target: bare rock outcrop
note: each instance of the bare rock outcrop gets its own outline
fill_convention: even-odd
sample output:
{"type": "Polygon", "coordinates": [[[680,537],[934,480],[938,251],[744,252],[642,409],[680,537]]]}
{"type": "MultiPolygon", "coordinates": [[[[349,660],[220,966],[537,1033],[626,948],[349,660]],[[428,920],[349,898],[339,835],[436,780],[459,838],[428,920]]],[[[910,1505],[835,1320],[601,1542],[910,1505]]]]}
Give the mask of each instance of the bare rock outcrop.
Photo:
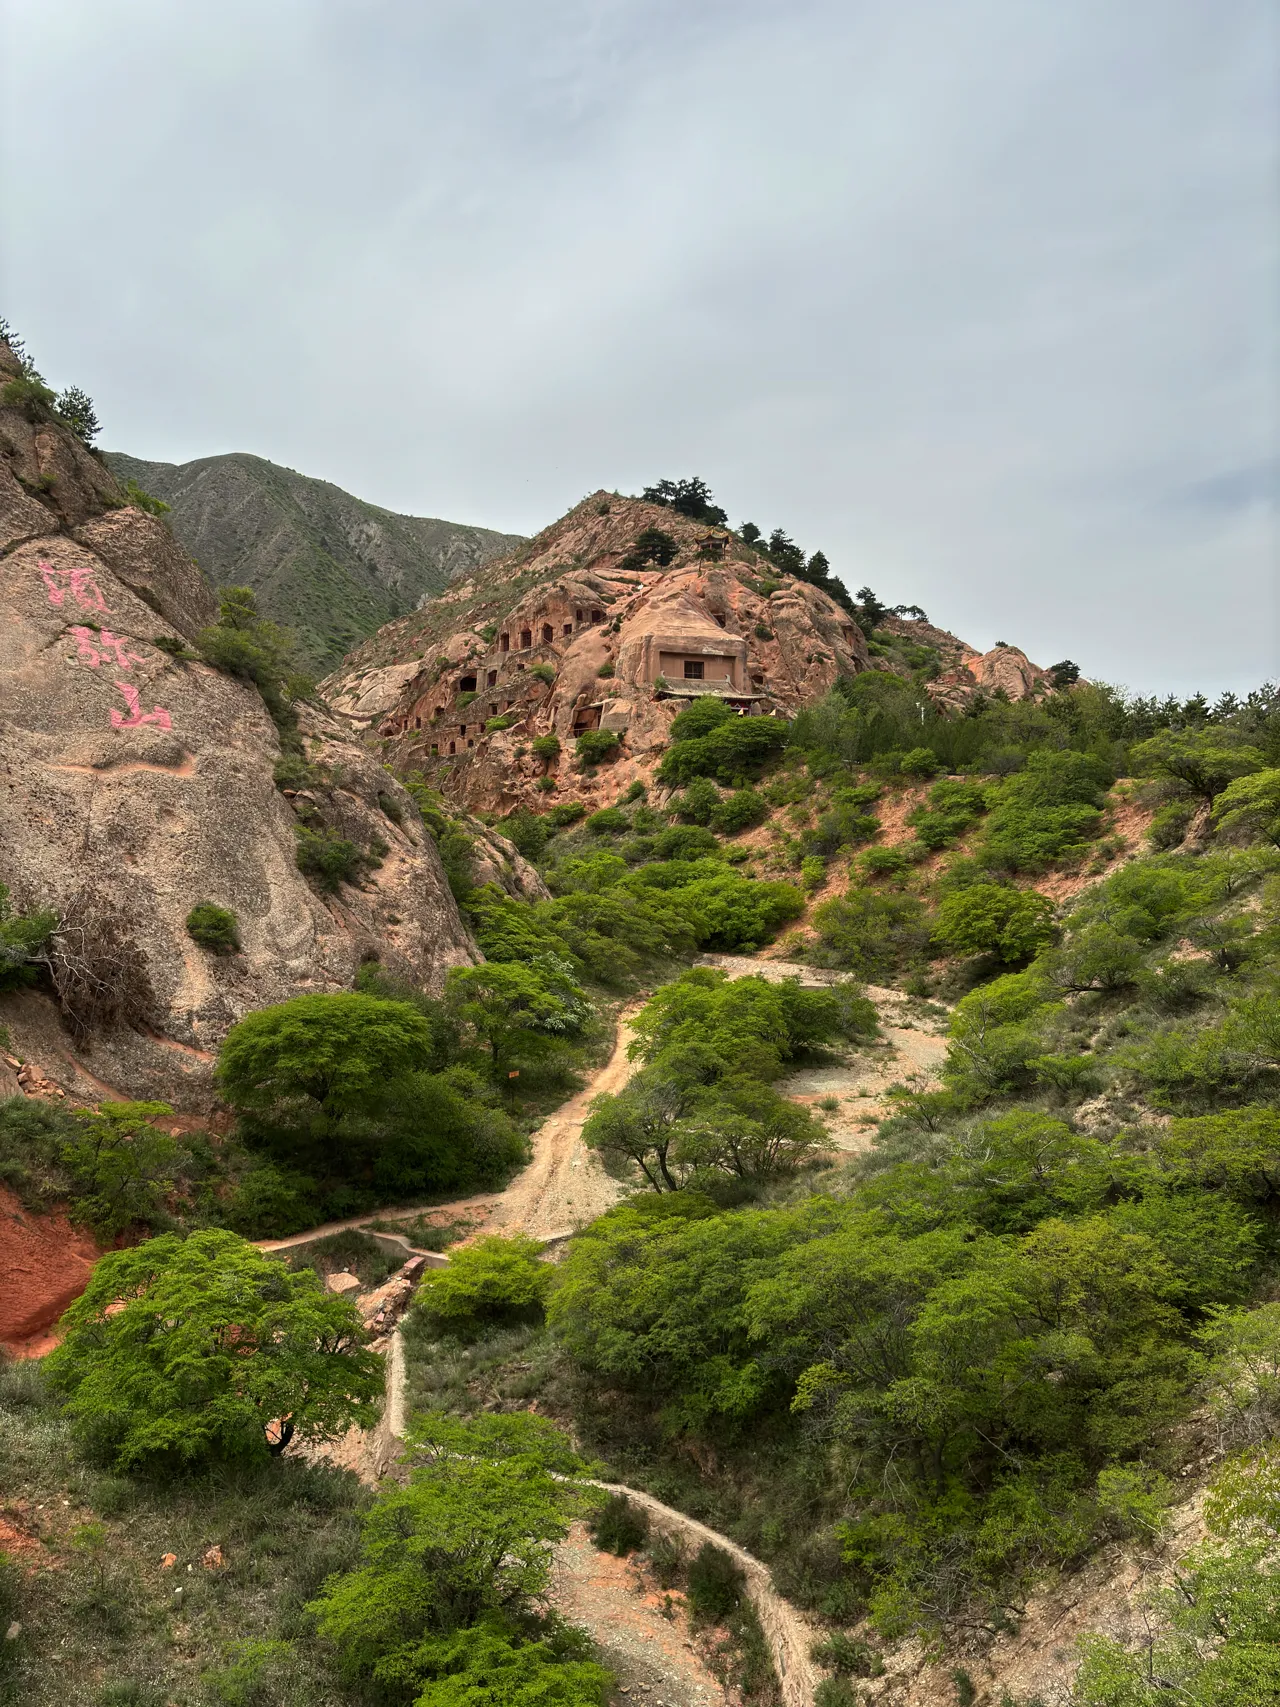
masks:
{"type": "MultiPolygon", "coordinates": [[[[214,1052],[229,1026],[249,1011],[306,992],[349,988],[362,959],[379,958],[397,975],[438,990],[449,967],[477,959],[434,849],[410,799],[341,721],[318,708],[303,718],[310,756],[331,778],[325,821],[382,861],[336,895],[319,894],[296,867],[296,814],[273,780],[279,737],[255,688],[174,652],[214,613],[207,589],[160,521],[124,506],[111,474],[59,424],[34,424],[16,409],[0,408],[0,751],[0,874],[19,909],[53,908],[63,920],[54,949],[54,975],[69,1029],[51,1046],[48,1000],[33,992],[0,1000],[14,1055],[73,1091],[162,1098],[194,1112],[209,1107],[214,1052]],[[189,909],[206,900],[238,915],[242,952],[219,956],[197,946],[184,929],[189,909]]],[[[0,346],[0,381],[15,370],[0,346]]]]}

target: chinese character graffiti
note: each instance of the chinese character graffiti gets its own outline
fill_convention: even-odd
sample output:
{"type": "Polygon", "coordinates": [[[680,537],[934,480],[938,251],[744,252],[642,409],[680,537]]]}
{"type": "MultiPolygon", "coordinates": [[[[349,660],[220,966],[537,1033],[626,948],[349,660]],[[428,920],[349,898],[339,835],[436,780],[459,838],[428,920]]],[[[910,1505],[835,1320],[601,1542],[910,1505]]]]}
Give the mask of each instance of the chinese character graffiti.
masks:
{"type": "Polygon", "coordinates": [[[127,641],[106,629],[95,632],[84,626],[73,626],[69,632],[77,641],[79,659],[96,669],[104,660],[127,672],[132,664],[143,662],[141,655],[130,652],[127,648],[127,641]]]}
{"type": "Polygon", "coordinates": [[[113,727],[118,730],[138,727],[145,724],[151,724],[168,731],[173,726],[168,710],[156,706],[148,713],[141,712],[139,689],[131,685],[117,680],[115,685],[124,697],[129,709],[128,717],[115,708],[110,711],[110,719],[113,727]]]}
{"type": "Polygon", "coordinates": [[[81,610],[105,612],[107,607],[92,568],[86,566],[56,567],[42,558],[36,565],[47,590],[49,604],[55,608],[64,608],[68,594],[81,610]]]}

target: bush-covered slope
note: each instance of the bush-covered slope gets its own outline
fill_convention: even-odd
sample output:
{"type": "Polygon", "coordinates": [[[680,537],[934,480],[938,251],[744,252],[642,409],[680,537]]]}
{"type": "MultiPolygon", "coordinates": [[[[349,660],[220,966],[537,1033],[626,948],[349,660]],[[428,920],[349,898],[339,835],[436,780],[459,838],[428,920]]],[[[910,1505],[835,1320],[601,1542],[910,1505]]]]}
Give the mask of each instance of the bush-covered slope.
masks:
{"type": "Polygon", "coordinates": [[[453,575],[473,568],[519,543],[519,537],[431,518],[399,515],[358,499],[335,486],[242,452],[175,465],[111,453],[107,461],[122,480],[131,479],[170,506],[170,524],[215,587],[245,584],[256,590],[262,612],[293,630],[308,662],[319,675],[388,620],[413,609],[422,597],[442,591],[453,575]]]}

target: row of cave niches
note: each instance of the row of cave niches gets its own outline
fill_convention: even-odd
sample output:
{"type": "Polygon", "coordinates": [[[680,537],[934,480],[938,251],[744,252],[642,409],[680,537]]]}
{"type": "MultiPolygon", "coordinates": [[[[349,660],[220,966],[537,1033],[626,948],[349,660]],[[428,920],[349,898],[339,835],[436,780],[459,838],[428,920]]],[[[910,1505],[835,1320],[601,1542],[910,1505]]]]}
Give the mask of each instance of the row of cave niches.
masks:
{"type": "MultiPolygon", "coordinates": [[[[497,687],[500,666],[463,673],[455,682],[450,699],[461,693],[482,693],[497,687]]],[[[449,740],[446,753],[444,739],[432,744],[431,757],[452,756],[473,747],[476,737],[483,733],[483,721],[472,732],[467,722],[459,723],[457,738],[449,740]]],[[[561,640],[569,638],[582,628],[597,626],[605,621],[605,613],[601,608],[574,610],[575,621],[561,624],[561,640]]],[[[499,656],[513,655],[513,651],[524,653],[535,650],[535,631],[531,627],[518,631],[519,647],[512,649],[510,632],[498,634],[499,656]]],[[[402,718],[398,723],[384,725],[379,733],[392,737],[423,732],[423,717],[402,718]]],[[[555,645],[557,637],[554,625],[545,622],[539,626],[536,649],[555,645]]],[[[495,716],[512,709],[514,701],[507,699],[500,709],[496,702],[490,706],[488,716],[495,716]]],[[[448,709],[448,701],[438,704],[428,718],[428,725],[448,709]]],[[[574,734],[598,724],[598,711],[596,721],[575,725],[574,734]]],[[[523,672],[527,667],[526,662],[519,662],[516,669],[523,672]]]]}

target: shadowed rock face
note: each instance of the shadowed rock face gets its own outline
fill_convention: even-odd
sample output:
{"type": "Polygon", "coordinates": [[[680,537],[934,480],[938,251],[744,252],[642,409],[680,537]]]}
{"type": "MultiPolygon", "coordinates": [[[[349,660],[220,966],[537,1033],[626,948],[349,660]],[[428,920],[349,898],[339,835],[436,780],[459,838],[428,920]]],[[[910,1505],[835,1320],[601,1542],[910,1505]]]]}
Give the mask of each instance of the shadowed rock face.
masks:
{"type": "Polygon", "coordinates": [[[474,811],[545,802],[534,786],[547,767],[528,752],[530,738],[554,732],[566,750],[555,768],[561,793],[590,799],[652,774],[677,712],[700,692],[719,693],[744,714],[789,715],[822,696],[839,677],[870,667],[864,637],[850,615],[821,590],[778,571],[732,536],[658,506],[599,492],[518,551],[457,584],[413,617],[390,624],[352,655],[324,685],[333,705],[382,733],[397,769],[417,768],[474,811]],[[622,743],[598,782],[570,770],[572,741],[583,728],[614,730],[622,743]],[[677,550],[670,565],[632,567],[626,562],[637,537],[651,527],[671,535],[677,550]],[[508,722],[504,730],[486,727],[495,718],[508,722]]]}
{"type": "MultiPolygon", "coordinates": [[[[78,1097],[157,1097],[194,1111],[210,1105],[213,1055],[228,1027],[248,1011],[306,992],[349,988],[362,959],[376,955],[392,972],[438,990],[449,967],[478,959],[460,918],[434,848],[407,796],[333,718],[317,710],[303,719],[310,755],[341,776],[326,802],[326,818],[360,848],[386,843],[382,866],[334,898],[314,892],[295,865],[295,814],[272,780],[279,739],[256,690],[197,662],[177,662],[156,641],[188,639],[214,614],[209,590],[159,521],[122,504],[112,476],[69,432],[0,407],[0,852],[0,874],[20,911],[51,906],[65,920],[58,951],[116,990],[115,1013],[72,1032],[55,1023],[52,999],[32,992],[0,1000],[13,1048],[78,1097]],[[188,911],[203,900],[232,909],[239,918],[242,953],[218,957],[198,947],[184,929],[188,911]]],[[[0,382],[16,369],[0,345],[0,382]]]]}

